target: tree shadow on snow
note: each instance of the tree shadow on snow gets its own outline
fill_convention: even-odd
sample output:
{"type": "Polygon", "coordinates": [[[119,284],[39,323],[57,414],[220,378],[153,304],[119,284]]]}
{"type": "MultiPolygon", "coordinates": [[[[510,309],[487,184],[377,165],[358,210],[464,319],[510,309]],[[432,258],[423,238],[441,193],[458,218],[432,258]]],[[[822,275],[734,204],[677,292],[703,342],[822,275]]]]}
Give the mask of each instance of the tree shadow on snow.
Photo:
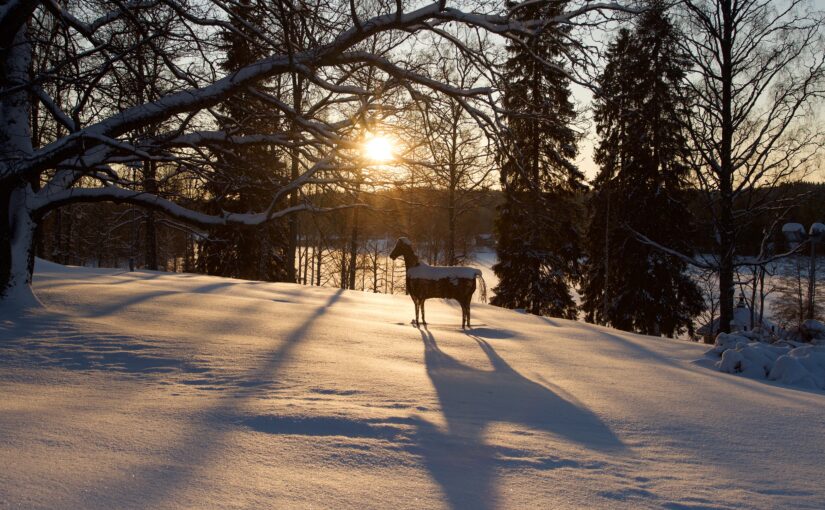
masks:
{"type": "Polygon", "coordinates": [[[200,373],[207,370],[185,353],[149,339],[137,339],[132,336],[107,333],[85,328],[55,312],[49,312],[0,322],[0,364],[46,367],[57,367],[69,370],[92,371],[104,371],[139,374],[160,373],[200,373]]]}
{"type": "MultiPolygon", "coordinates": [[[[243,410],[248,400],[256,398],[257,393],[250,393],[244,384],[234,384],[216,400],[214,405],[202,410],[199,414],[199,419],[191,423],[179,443],[168,445],[167,454],[170,459],[187,459],[184,463],[175,462],[163,469],[153,465],[137,469],[130,480],[116,479],[100,486],[107,486],[106,491],[96,494],[87,494],[83,496],[84,503],[91,502],[92,506],[104,506],[110,501],[111,491],[117,494],[120,501],[138,501],[141,508],[156,508],[166,502],[175,500],[175,491],[191,482],[200,468],[209,465],[221,448],[225,446],[226,439],[239,423],[258,431],[287,433],[300,425],[300,423],[287,423],[266,417],[250,417],[243,410]]],[[[343,290],[339,290],[310,314],[306,321],[293,330],[277,346],[263,358],[265,362],[244,374],[244,379],[258,385],[276,382],[280,375],[280,371],[298,344],[304,340],[329,307],[333,306],[342,296],[343,290]]],[[[378,434],[388,433],[383,428],[376,428],[378,434]]],[[[353,429],[359,433],[366,433],[359,429],[353,429]]]]}
{"type": "MultiPolygon", "coordinates": [[[[600,419],[591,412],[564,399],[546,387],[525,377],[511,367],[484,339],[469,333],[482,349],[492,366],[492,370],[482,370],[464,364],[443,352],[430,331],[424,326],[420,331],[424,343],[426,370],[436,390],[447,428],[445,433],[423,420],[417,425],[416,448],[428,470],[441,487],[452,507],[484,509],[496,507],[495,475],[501,469],[524,467],[525,463],[517,461],[518,452],[507,452],[484,441],[484,432],[488,425],[498,422],[505,422],[533,431],[545,432],[596,450],[615,451],[624,449],[624,445],[600,419]]],[[[541,470],[580,464],[575,461],[552,459],[531,460],[527,465],[541,470]]]]}
{"type": "Polygon", "coordinates": [[[469,331],[473,337],[478,337],[490,339],[506,339],[515,338],[518,334],[510,330],[499,328],[479,327],[477,328],[473,327],[469,331]]]}

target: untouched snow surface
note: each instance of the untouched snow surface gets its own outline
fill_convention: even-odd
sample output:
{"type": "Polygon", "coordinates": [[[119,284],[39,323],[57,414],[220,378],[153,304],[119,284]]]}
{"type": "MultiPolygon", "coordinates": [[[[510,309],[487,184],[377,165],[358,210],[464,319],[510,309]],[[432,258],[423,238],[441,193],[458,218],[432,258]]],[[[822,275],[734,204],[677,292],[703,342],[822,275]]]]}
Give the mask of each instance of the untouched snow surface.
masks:
{"type": "Polygon", "coordinates": [[[581,323],[530,316],[473,303],[474,330],[461,332],[459,306],[434,300],[428,311],[433,323],[419,331],[408,324],[414,310],[410,298],[189,275],[67,268],[40,262],[35,289],[48,308],[26,318],[6,316],[0,326],[0,508],[672,508],[825,508],[825,392],[800,390],[718,372],[695,363],[705,346],[632,335],[581,323]]]}

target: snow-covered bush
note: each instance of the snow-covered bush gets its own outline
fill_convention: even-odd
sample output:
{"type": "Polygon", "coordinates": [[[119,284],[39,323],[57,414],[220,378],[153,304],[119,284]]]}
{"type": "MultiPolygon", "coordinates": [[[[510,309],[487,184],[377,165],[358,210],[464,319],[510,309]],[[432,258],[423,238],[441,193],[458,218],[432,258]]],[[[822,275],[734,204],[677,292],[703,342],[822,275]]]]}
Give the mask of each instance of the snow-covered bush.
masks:
{"type": "Polygon", "coordinates": [[[809,319],[802,323],[799,328],[799,333],[803,340],[815,343],[825,343],[825,324],[816,320],[809,319]]]}
{"type": "Polygon", "coordinates": [[[709,354],[713,353],[721,356],[726,351],[730,349],[735,349],[739,344],[746,345],[750,342],[750,339],[739,333],[721,333],[717,336],[714,347],[707,353],[709,354]]]}
{"type": "MultiPolygon", "coordinates": [[[[720,371],[733,374],[741,374],[748,377],[773,380],[785,384],[814,389],[825,389],[825,341],[821,344],[804,344],[792,341],[781,341],[773,343],[765,341],[766,337],[753,332],[740,332],[731,334],[720,333],[714,346],[707,354],[722,356],[715,366],[720,371]]],[[[811,325],[813,331],[820,331],[818,325],[811,325]]]]}

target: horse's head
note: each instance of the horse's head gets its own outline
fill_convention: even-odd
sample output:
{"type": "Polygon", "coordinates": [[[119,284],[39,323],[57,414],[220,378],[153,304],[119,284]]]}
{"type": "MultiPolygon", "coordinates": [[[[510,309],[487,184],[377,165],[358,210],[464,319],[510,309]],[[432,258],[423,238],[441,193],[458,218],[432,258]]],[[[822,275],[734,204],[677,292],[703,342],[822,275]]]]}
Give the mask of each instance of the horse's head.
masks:
{"type": "Polygon", "coordinates": [[[399,256],[403,256],[408,253],[412,253],[412,246],[410,241],[406,237],[402,237],[398,239],[394,248],[390,254],[390,258],[394,260],[398,258],[399,256]]]}

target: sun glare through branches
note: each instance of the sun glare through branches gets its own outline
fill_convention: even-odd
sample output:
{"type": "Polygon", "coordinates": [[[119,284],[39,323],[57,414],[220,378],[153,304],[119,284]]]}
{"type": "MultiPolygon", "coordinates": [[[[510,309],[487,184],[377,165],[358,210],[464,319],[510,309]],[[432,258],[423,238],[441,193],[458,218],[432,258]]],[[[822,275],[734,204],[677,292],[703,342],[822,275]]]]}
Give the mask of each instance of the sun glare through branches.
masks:
{"type": "Polygon", "coordinates": [[[382,135],[368,135],[364,144],[364,154],[366,158],[374,162],[381,163],[385,163],[394,159],[393,141],[389,137],[382,135]]]}

